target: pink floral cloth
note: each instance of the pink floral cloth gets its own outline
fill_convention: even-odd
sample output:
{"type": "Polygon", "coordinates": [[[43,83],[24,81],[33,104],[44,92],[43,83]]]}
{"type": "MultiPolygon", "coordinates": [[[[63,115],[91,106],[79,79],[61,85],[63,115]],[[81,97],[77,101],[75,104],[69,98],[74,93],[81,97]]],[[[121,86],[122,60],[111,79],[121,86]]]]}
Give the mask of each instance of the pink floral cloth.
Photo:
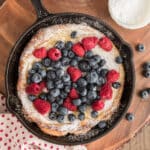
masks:
{"type": "Polygon", "coordinates": [[[58,145],[44,141],[35,136],[26,129],[13,114],[9,113],[5,105],[5,95],[4,97],[1,93],[0,96],[0,150],[86,150],[86,148],[84,145],[72,146],[64,146],[58,145]]]}

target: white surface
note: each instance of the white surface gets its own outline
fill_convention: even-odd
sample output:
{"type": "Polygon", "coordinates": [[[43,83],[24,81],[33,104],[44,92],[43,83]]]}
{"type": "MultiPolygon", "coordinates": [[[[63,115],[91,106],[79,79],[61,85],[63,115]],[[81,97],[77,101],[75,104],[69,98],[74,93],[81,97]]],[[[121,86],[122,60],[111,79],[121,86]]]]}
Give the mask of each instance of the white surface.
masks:
{"type": "Polygon", "coordinates": [[[111,17],[115,20],[117,24],[126,28],[133,29],[135,29],[143,27],[150,23],[150,0],[109,0],[108,5],[109,10],[111,17]]]}

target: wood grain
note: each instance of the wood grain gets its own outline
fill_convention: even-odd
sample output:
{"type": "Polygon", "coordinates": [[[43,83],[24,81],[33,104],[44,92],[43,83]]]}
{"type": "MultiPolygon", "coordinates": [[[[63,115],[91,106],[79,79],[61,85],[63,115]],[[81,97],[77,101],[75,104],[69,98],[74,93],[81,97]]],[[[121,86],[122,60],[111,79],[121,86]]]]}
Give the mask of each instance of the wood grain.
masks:
{"type": "MultiPolygon", "coordinates": [[[[110,25],[129,43],[130,43],[133,49],[136,79],[135,89],[131,105],[128,112],[133,112],[135,115],[135,119],[132,123],[125,120],[122,120],[117,127],[104,137],[94,142],[87,145],[88,150],[102,150],[107,149],[105,150],[115,149],[130,139],[144,126],[146,122],[150,122],[150,100],[146,101],[142,101],[138,96],[138,92],[142,89],[150,86],[150,79],[146,79],[141,75],[142,69],[141,65],[146,61],[150,61],[150,41],[149,43],[150,35],[150,25],[147,26],[141,29],[135,30],[131,30],[125,29],[117,25],[110,17],[107,6],[107,0],[75,0],[77,1],[71,0],[63,0],[59,1],[55,0],[43,0],[44,5],[48,9],[50,13],[65,12],[77,12],[84,13],[95,16],[100,19],[102,19],[110,25]],[[138,42],[144,43],[146,48],[145,52],[141,53],[136,52],[134,48],[138,42]]],[[[16,41],[22,33],[24,31],[36,20],[36,16],[34,10],[34,9],[29,0],[28,1],[24,0],[6,0],[4,5],[0,9],[0,43],[1,41],[0,48],[0,53],[1,51],[0,58],[0,90],[5,94],[4,81],[5,68],[8,57],[12,47],[16,41]]],[[[130,149],[134,147],[133,145],[129,145],[130,149]]]]}

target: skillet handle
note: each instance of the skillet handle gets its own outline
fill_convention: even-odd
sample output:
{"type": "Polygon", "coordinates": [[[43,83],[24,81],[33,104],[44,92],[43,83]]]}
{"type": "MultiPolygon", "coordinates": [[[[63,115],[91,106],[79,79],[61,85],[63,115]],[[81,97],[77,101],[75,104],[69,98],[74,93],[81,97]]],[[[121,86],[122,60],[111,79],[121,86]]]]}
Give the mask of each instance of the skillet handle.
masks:
{"type": "Polygon", "coordinates": [[[48,11],[44,8],[41,2],[41,0],[31,0],[32,3],[36,11],[36,12],[38,19],[42,19],[48,16],[49,15],[50,15],[48,11]]]}

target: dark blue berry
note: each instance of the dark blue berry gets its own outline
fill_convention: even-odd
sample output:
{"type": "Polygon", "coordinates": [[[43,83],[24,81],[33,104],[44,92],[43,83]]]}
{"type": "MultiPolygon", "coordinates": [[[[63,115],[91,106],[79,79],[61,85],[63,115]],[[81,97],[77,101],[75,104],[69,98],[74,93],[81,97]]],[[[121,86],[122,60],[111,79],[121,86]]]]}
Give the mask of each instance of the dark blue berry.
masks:
{"type": "Polygon", "coordinates": [[[68,120],[71,122],[73,122],[76,118],[77,117],[73,114],[69,114],[68,116],[68,120]]]}
{"type": "Polygon", "coordinates": [[[48,93],[47,98],[50,103],[53,103],[55,100],[55,98],[49,94],[48,93]]]}
{"type": "Polygon", "coordinates": [[[57,69],[56,71],[56,75],[59,79],[60,78],[64,75],[64,70],[62,69],[57,69]]]}
{"type": "Polygon", "coordinates": [[[84,95],[82,98],[81,96],[81,99],[82,103],[86,103],[87,99],[84,95]]]}
{"type": "Polygon", "coordinates": [[[150,96],[150,88],[148,88],[146,89],[150,96]]]}
{"type": "Polygon", "coordinates": [[[42,60],[42,63],[45,67],[49,67],[51,63],[51,60],[48,58],[46,58],[42,60]]]}
{"type": "Polygon", "coordinates": [[[102,67],[106,64],[106,60],[102,59],[101,60],[99,63],[99,66],[102,67]]]}
{"type": "Polygon", "coordinates": [[[80,120],[84,120],[85,118],[85,114],[83,113],[79,113],[78,116],[79,121],[80,120]]]}
{"type": "Polygon", "coordinates": [[[91,68],[89,62],[85,60],[81,60],[79,63],[79,66],[80,70],[85,72],[90,71],[91,68]]]}
{"type": "Polygon", "coordinates": [[[72,59],[70,63],[71,66],[77,66],[78,65],[78,61],[76,59],[72,59]]]}
{"type": "Polygon", "coordinates": [[[49,115],[49,119],[54,120],[58,119],[57,118],[57,117],[56,113],[51,112],[49,115]]]}
{"type": "Polygon", "coordinates": [[[34,95],[28,95],[28,99],[31,101],[34,101],[36,98],[36,96],[34,95]]]}
{"type": "Polygon", "coordinates": [[[48,79],[52,79],[52,80],[56,78],[56,74],[54,70],[49,70],[47,73],[47,77],[48,79]]]}
{"type": "Polygon", "coordinates": [[[81,112],[85,112],[85,111],[87,107],[87,106],[88,105],[84,104],[80,106],[79,105],[78,110],[81,112]]]}
{"type": "Polygon", "coordinates": [[[70,41],[68,41],[67,43],[66,41],[65,48],[65,49],[70,50],[71,50],[71,49],[73,45],[74,44],[70,41]]]}
{"type": "Polygon", "coordinates": [[[44,100],[47,100],[47,94],[45,93],[41,93],[39,97],[44,100]]]}
{"type": "Polygon", "coordinates": [[[108,69],[101,69],[100,74],[100,76],[105,77],[107,75],[108,71],[108,69]]]}
{"type": "Polygon", "coordinates": [[[91,114],[92,118],[97,118],[98,116],[98,112],[96,111],[92,111],[91,114]]]}
{"type": "Polygon", "coordinates": [[[38,73],[34,73],[36,74],[33,74],[31,78],[32,82],[37,83],[41,82],[42,80],[42,76],[38,73]]]}
{"type": "Polygon", "coordinates": [[[70,38],[75,38],[77,34],[77,31],[72,31],[70,35],[72,37],[70,38]]]}
{"type": "Polygon", "coordinates": [[[101,129],[104,129],[107,125],[106,121],[101,121],[98,123],[98,127],[101,129]]]}
{"type": "Polygon", "coordinates": [[[129,121],[133,121],[134,119],[134,115],[131,113],[127,113],[126,115],[126,119],[129,121]]]}
{"type": "Polygon", "coordinates": [[[44,69],[39,69],[38,72],[42,77],[43,78],[47,77],[46,76],[46,70],[44,69]]]}
{"type": "Polygon", "coordinates": [[[55,45],[55,47],[61,50],[65,47],[65,43],[62,41],[57,41],[55,45]]]}
{"type": "Polygon", "coordinates": [[[96,99],[97,95],[96,91],[89,91],[87,95],[87,99],[92,100],[96,99]]]}
{"type": "Polygon", "coordinates": [[[54,60],[51,64],[51,67],[56,68],[60,68],[61,66],[61,62],[59,61],[54,62],[54,60]]]}
{"type": "Polygon", "coordinates": [[[64,85],[62,81],[61,80],[57,80],[56,82],[55,80],[55,87],[59,89],[62,89],[64,85]]]}
{"type": "Polygon", "coordinates": [[[72,100],[72,103],[76,106],[80,106],[82,102],[81,103],[81,99],[76,99],[72,100]]]}
{"type": "Polygon", "coordinates": [[[62,50],[62,55],[65,57],[67,57],[68,53],[68,51],[69,50],[66,49],[62,50]]]}
{"type": "Polygon", "coordinates": [[[88,83],[96,83],[98,80],[98,73],[97,75],[96,71],[91,71],[93,72],[88,73],[86,77],[88,83]]]}
{"type": "Polygon", "coordinates": [[[115,59],[116,63],[120,64],[123,63],[123,58],[121,56],[117,56],[115,59]]]}
{"type": "Polygon", "coordinates": [[[58,89],[51,89],[50,92],[51,96],[56,97],[60,95],[60,90],[58,89]]]}
{"type": "Polygon", "coordinates": [[[146,78],[150,78],[150,70],[144,70],[143,74],[145,77],[146,78]]]}
{"type": "Polygon", "coordinates": [[[60,123],[62,123],[64,120],[64,115],[59,114],[57,117],[57,121],[60,123]]]}
{"type": "Polygon", "coordinates": [[[98,55],[94,55],[92,58],[97,62],[95,63],[99,63],[101,59],[102,58],[98,55]]]}
{"type": "Polygon", "coordinates": [[[56,100],[57,104],[62,105],[63,103],[63,99],[58,97],[56,100]]]}
{"type": "Polygon", "coordinates": [[[73,58],[75,56],[74,52],[70,51],[68,53],[68,57],[71,58],[73,58]]]}
{"type": "Polygon", "coordinates": [[[71,87],[72,86],[68,85],[64,87],[64,91],[67,93],[71,92],[70,91],[71,87]]]}
{"type": "Polygon", "coordinates": [[[91,51],[87,51],[85,54],[86,59],[87,58],[91,58],[93,56],[93,52],[91,51]]]}
{"type": "Polygon", "coordinates": [[[87,89],[91,91],[92,90],[96,90],[96,87],[98,87],[94,84],[88,84],[87,87],[87,89]]]}
{"type": "Polygon", "coordinates": [[[37,70],[42,68],[42,64],[39,62],[35,62],[32,67],[34,70],[37,70]]]}
{"type": "Polygon", "coordinates": [[[77,84],[79,87],[85,87],[87,85],[87,81],[83,78],[79,78],[81,79],[78,79],[77,84]]]}
{"type": "Polygon", "coordinates": [[[87,89],[86,88],[82,88],[84,89],[80,90],[80,95],[82,96],[86,96],[87,94],[87,89]]]}
{"type": "Polygon", "coordinates": [[[114,82],[113,84],[112,82],[112,87],[116,89],[120,88],[121,84],[118,82],[114,82]]]}
{"type": "Polygon", "coordinates": [[[36,70],[32,69],[30,69],[29,72],[29,74],[35,74],[36,72],[36,70]]]}
{"type": "Polygon", "coordinates": [[[150,62],[146,62],[143,66],[144,70],[150,70],[150,62]]]}
{"type": "Polygon", "coordinates": [[[75,88],[77,88],[77,83],[74,83],[71,85],[75,88]]]}
{"type": "Polygon", "coordinates": [[[97,63],[94,58],[92,58],[88,59],[88,60],[91,67],[95,66],[97,63]]]}
{"type": "Polygon", "coordinates": [[[56,112],[59,106],[58,104],[54,102],[54,103],[51,104],[51,108],[52,112],[56,112]]]}
{"type": "Polygon", "coordinates": [[[60,98],[65,99],[66,98],[68,94],[66,92],[62,91],[61,90],[60,98]]]}
{"type": "Polygon", "coordinates": [[[68,111],[67,108],[61,106],[61,107],[58,108],[58,113],[63,115],[67,115],[68,111]]]}
{"type": "Polygon", "coordinates": [[[145,49],[143,44],[137,44],[136,46],[136,50],[140,52],[143,52],[144,50],[145,49]]]}
{"type": "Polygon", "coordinates": [[[63,57],[61,60],[61,64],[64,66],[65,66],[69,65],[70,61],[71,60],[67,57],[63,57]]]}
{"type": "Polygon", "coordinates": [[[140,94],[141,98],[145,99],[149,98],[149,94],[147,89],[145,89],[141,91],[140,94]]]}
{"type": "Polygon", "coordinates": [[[46,83],[48,90],[55,88],[54,87],[54,82],[51,80],[50,80],[46,83]]]}
{"type": "Polygon", "coordinates": [[[101,77],[99,77],[97,84],[99,86],[103,85],[106,81],[105,78],[101,77]]]}
{"type": "Polygon", "coordinates": [[[65,82],[71,81],[70,80],[70,75],[68,74],[64,74],[64,76],[62,76],[62,80],[65,82]]]}

